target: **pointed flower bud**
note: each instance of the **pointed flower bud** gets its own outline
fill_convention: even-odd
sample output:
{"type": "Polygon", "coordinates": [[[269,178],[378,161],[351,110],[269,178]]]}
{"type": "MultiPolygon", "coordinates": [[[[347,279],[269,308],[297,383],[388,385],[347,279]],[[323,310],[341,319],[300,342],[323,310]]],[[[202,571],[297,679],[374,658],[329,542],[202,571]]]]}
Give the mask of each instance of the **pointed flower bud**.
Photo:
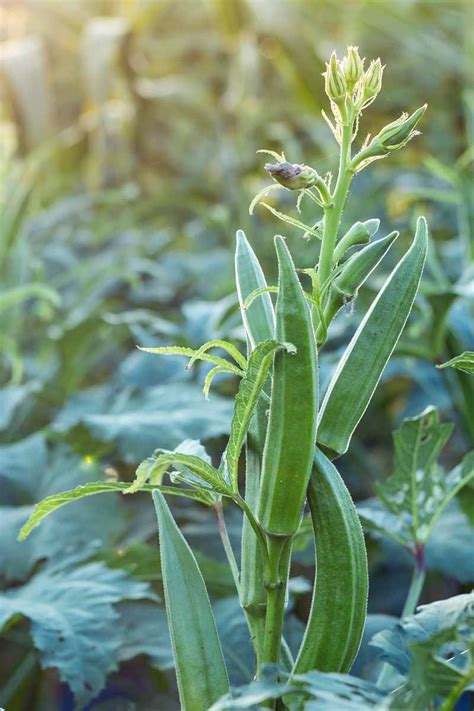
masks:
{"type": "Polygon", "coordinates": [[[349,46],[347,50],[347,54],[343,62],[342,66],[344,74],[349,90],[352,90],[363,73],[363,59],[359,56],[358,47],[349,46]]]}
{"type": "Polygon", "coordinates": [[[382,85],[383,69],[380,58],[371,62],[364,76],[364,99],[368,99],[377,96],[381,89],[382,85]]]}
{"type": "Polygon", "coordinates": [[[337,104],[343,101],[345,97],[347,89],[346,79],[340,63],[337,59],[336,53],[333,51],[329,63],[326,64],[325,81],[325,89],[327,96],[337,104]]]}
{"type": "Polygon", "coordinates": [[[426,110],[427,106],[426,104],[419,108],[410,116],[406,114],[402,114],[400,118],[384,127],[374,140],[379,142],[386,150],[390,151],[395,150],[405,145],[416,133],[414,130],[426,110]]]}
{"type": "Polygon", "coordinates": [[[384,156],[393,151],[405,146],[418,132],[414,129],[427,109],[427,103],[418,109],[410,116],[405,113],[398,119],[384,127],[376,137],[354,157],[352,164],[352,168],[357,172],[361,170],[372,161],[384,156]]]}
{"type": "Polygon", "coordinates": [[[318,173],[312,168],[306,165],[294,164],[286,162],[276,164],[272,164],[268,163],[264,166],[266,171],[279,183],[283,186],[291,190],[298,190],[310,188],[318,183],[321,179],[318,173]]]}

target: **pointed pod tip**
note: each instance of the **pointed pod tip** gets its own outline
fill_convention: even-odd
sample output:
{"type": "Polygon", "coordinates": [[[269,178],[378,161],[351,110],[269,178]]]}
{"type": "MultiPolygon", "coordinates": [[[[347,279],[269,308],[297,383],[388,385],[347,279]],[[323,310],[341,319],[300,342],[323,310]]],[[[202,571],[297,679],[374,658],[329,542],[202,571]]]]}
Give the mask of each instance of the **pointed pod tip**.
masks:
{"type": "Polygon", "coordinates": [[[363,224],[368,233],[369,233],[370,237],[374,236],[378,230],[380,225],[380,219],[376,218],[371,218],[373,219],[366,220],[363,224]]]}

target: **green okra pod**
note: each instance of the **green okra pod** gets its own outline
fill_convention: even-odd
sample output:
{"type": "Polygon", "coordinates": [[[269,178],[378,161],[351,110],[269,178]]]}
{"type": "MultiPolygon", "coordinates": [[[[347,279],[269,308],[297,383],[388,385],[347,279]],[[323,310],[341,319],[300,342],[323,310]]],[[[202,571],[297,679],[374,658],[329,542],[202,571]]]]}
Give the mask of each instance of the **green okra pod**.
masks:
{"type": "Polygon", "coordinates": [[[339,241],[335,248],[334,255],[334,262],[338,262],[339,260],[347,250],[356,245],[367,244],[377,231],[380,224],[380,219],[370,219],[363,222],[359,221],[353,224],[344,236],[339,241]]]}
{"type": "Polygon", "coordinates": [[[427,252],[427,226],[424,218],[419,218],[414,240],[410,248],[393,271],[377,296],[346,349],[332,378],[321,407],[318,429],[318,442],[331,455],[336,456],[346,451],[353,433],[372,397],[384,369],[402,332],[412,307],[419,286],[427,252]]]}
{"type": "Polygon", "coordinates": [[[310,312],[290,254],[282,237],[276,236],[275,243],[279,265],[278,296],[276,306],[276,338],[294,345],[297,353],[279,352],[275,354],[269,419],[262,465],[262,476],[258,512],[261,525],[269,534],[291,536],[297,531],[313,459],[318,401],[317,356],[310,312]]]}
{"type": "Polygon", "coordinates": [[[308,487],[308,498],[314,531],[316,558],[316,574],[310,613],[305,633],[294,668],[294,673],[303,673],[312,669],[327,672],[348,672],[358,651],[366,619],[368,587],[368,567],[363,532],[352,498],[337,470],[326,456],[316,447],[313,472],[308,487]]]}
{"type": "Polygon", "coordinates": [[[332,284],[330,300],[325,314],[327,323],[330,323],[343,304],[354,297],[359,289],[377,266],[393,243],[397,238],[399,233],[395,231],[385,237],[375,242],[369,244],[355,254],[345,262],[340,273],[334,280],[332,284]]]}

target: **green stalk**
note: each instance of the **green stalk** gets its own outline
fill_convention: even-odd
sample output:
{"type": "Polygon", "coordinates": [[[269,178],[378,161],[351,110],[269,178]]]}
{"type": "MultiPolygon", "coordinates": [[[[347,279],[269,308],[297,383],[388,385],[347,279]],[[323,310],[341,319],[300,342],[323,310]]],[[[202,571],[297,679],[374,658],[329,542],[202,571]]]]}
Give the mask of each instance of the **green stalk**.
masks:
{"type": "Polygon", "coordinates": [[[461,678],[451,691],[450,693],[439,708],[439,711],[453,711],[456,703],[459,699],[464,690],[474,681],[474,667],[471,667],[467,675],[461,677],[461,678]]]}
{"type": "Polygon", "coordinates": [[[267,535],[269,559],[267,567],[265,583],[267,591],[267,605],[265,623],[265,631],[263,645],[263,663],[270,664],[279,664],[282,641],[282,632],[287,584],[288,580],[291,554],[292,536],[277,536],[267,535]]]}
{"type": "Polygon", "coordinates": [[[320,284],[323,284],[330,275],[332,270],[334,253],[340,221],[345,204],[350,183],[354,173],[351,168],[351,147],[353,136],[353,118],[351,115],[343,126],[338,176],[331,203],[325,210],[321,251],[319,259],[318,272],[320,284]]]}
{"type": "MultiPolygon", "coordinates": [[[[418,544],[415,553],[416,561],[416,565],[413,571],[411,582],[402,612],[401,618],[411,615],[415,612],[423,587],[425,581],[426,573],[424,558],[424,548],[418,544]]],[[[384,688],[388,686],[393,673],[393,668],[389,663],[384,662],[381,667],[377,682],[377,686],[384,688]]]]}
{"type": "MultiPolygon", "coordinates": [[[[260,662],[262,654],[262,642],[264,633],[265,615],[265,610],[257,605],[253,606],[248,606],[244,605],[242,607],[254,649],[256,658],[256,674],[258,675],[260,667],[260,662]]],[[[222,502],[217,502],[214,507],[216,514],[218,524],[218,528],[221,539],[232,574],[237,593],[241,598],[241,586],[240,575],[236,559],[233,551],[224,516],[222,502]]]]}
{"type": "Polygon", "coordinates": [[[222,501],[215,502],[214,509],[216,514],[219,533],[223,546],[232,574],[237,593],[240,595],[240,576],[238,567],[234,552],[233,551],[224,516],[222,501]]]}

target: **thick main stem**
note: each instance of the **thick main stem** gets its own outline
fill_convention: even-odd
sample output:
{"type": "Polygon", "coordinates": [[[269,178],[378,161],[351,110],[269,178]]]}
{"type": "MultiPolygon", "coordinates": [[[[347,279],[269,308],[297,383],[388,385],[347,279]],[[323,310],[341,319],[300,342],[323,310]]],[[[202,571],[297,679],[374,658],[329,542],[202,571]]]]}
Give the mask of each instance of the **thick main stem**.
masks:
{"type": "Polygon", "coordinates": [[[291,553],[291,537],[274,536],[268,535],[268,547],[269,559],[266,574],[267,603],[263,649],[263,662],[277,664],[280,659],[282,631],[285,605],[285,600],[288,578],[291,553]]]}

